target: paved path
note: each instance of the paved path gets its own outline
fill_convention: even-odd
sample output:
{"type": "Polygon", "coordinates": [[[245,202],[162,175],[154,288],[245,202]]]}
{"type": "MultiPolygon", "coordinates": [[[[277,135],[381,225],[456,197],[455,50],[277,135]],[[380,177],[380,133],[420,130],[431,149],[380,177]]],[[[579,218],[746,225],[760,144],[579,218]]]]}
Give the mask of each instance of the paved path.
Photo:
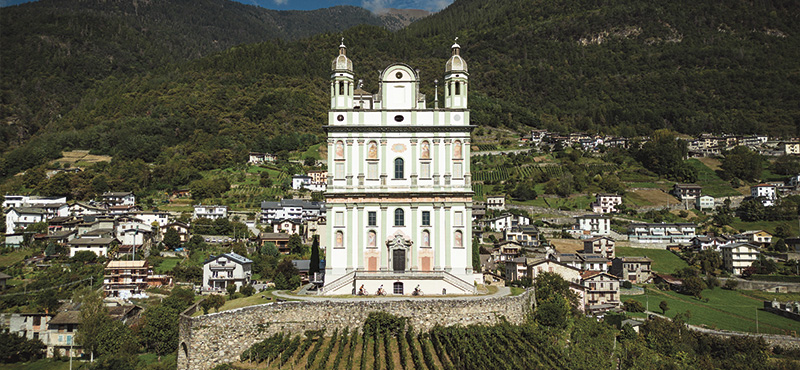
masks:
{"type": "Polygon", "coordinates": [[[309,301],[328,301],[351,302],[383,302],[387,301],[414,300],[472,300],[508,296],[511,292],[509,287],[499,287],[498,291],[493,294],[466,296],[446,296],[444,297],[435,295],[414,297],[406,296],[387,296],[381,297],[369,296],[361,298],[354,297],[350,298],[340,298],[321,296],[302,296],[286,294],[282,292],[276,291],[272,293],[274,296],[286,299],[309,301]]]}

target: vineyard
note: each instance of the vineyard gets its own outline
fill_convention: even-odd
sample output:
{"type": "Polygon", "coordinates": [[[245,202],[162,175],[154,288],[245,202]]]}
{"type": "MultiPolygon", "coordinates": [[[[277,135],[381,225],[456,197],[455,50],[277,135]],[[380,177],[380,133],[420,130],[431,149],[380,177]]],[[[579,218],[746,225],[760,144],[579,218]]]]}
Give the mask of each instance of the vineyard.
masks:
{"type": "Polygon", "coordinates": [[[240,356],[242,366],[250,367],[257,364],[258,368],[273,369],[353,369],[402,370],[419,369],[424,370],[487,369],[558,368],[564,365],[563,356],[556,347],[548,346],[546,336],[538,331],[505,323],[492,326],[438,327],[427,333],[416,334],[411,327],[405,325],[405,319],[382,313],[373,313],[380,318],[365,323],[363,332],[345,330],[341,332],[334,331],[328,338],[323,331],[306,331],[303,336],[278,334],[254,345],[240,356]]]}
{"type": "MultiPolygon", "coordinates": [[[[548,165],[546,166],[525,166],[508,168],[510,166],[495,166],[488,169],[479,170],[474,173],[473,180],[488,183],[499,183],[507,180],[512,176],[516,175],[517,178],[524,179],[529,178],[534,174],[538,172],[545,172],[549,178],[560,178],[564,173],[564,167],[556,165],[548,165]]],[[[615,165],[603,163],[582,164],[588,174],[601,174],[615,171],[615,165]]]]}

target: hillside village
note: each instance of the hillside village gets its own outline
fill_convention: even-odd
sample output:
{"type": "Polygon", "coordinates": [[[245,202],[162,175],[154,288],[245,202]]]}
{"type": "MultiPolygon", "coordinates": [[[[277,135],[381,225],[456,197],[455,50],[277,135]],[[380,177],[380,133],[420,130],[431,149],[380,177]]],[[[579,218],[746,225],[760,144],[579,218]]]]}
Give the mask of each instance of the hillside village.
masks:
{"type": "Polygon", "coordinates": [[[438,11],[383,9],[380,15],[352,5],[307,11],[275,11],[225,0],[130,2],[42,0],[0,8],[3,27],[0,78],[0,192],[3,196],[0,241],[0,368],[69,370],[422,369],[800,369],[800,141],[797,108],[798,11],[793,3],[745,3],[613,1],[597,5],[571,2],[459,0],[439,3],[438,11]]]}

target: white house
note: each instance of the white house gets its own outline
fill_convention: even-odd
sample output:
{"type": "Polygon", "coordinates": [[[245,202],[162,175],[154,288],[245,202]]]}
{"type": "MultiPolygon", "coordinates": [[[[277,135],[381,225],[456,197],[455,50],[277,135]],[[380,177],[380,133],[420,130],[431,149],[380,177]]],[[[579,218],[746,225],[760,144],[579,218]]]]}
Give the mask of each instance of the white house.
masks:
{"type": "Polygon", "coordinates": [[[285,199],[277,202],[265,201],[261,203],[262,214],[261,215],[261,222],[264,224],[272,224],[284,220],[296,220],[304,222],[310,219],[325,215],[325,202],[320,202],[310,201],[299,199],[285,199]]]}
{"type": "Polygon", "coordinates": [[[696,198],[696,208],[699,210],[713,210],[715,207],[715,200],[713,197],[705,195],[706,196],[701,196],[696,198]]]}
{"type": "Polygon", "coordinates": [[[622,204],[622,196],[617,194],[609,194],[600,193],[596,194],[596,201],[590,205],[592,212],[599,214],[613,213],[617,212],[617,206],[622,204]]]}
{"type": "Polygon", "coordinates": [[[202,218],[206,218],[214,220],[221,218],[228,218],[228,207],[219,205],[204,205],[200,204],[194,206],[193,219],[202,218]]]}
{"type": "Polygon", "coordinates": [[[696,236],[696,231],[697,225],[692,223],[633,223],[628,226],[628,234],[629,240],[633,243],[691,243],[692,239],[696,236]]]}
{"type": "Polygon", "coordinates": [[[751,196],[756,199],[759,199],[764,206],[774,206],[777,198],[776,191],[776,186],[769,184],[763,183],[758,185],[751,187],[751,196]]]}
{"type": "Polygon", "coordinates": [[[228,285],[235,284],[238,290],[241,286],[250,284],[251,275],[253,261],[247,258],[232,252],[216,256],[211,255],[208,259],[204,261],[203,274],[203,291],[225,291],[228,285]]]}
{"type": "Polygon", "coordinates": [[[607,216],[595,214],[591,214],[575,217],[577,224],[577,229],[581,235],[582,239],[584,237],[601,236],[610,235],[611,229],[611,218],[607,216]]]}
{"type": "Polygon", "coordinates": [[[142,221],[142,223],[152,226],[156,222],[159,228],[167,225],[170,221],[170,214],[165,211],[136,211],[127,214],[130,216],[136,218],[142,221]]]}
{"type": "MultiPolygon", "coordinates": [[[[34,196],[12,195],[7,195],[4,197],[3,208],[33,207],[42,208],[50,208],[54,207],[59,208],[66,203],[66,197],[44,197],[34,196]]],[[[59,216],[65,216],[64,214],[59,216]]]]}
{"type": "Polygon", "coordinates": [[[118,242],[115,238],[109,237],[101,237],[97,238],[93,237],[81,238],[74,239],[68,242],[67,245],[70,249],[70,257],[74,257],[75,254],[82,251],[90,251],[94,253],[99,257],[107,257],[109,248],[111,247],[113,243],[118,242]]]}
{"type": "Polygon", "coordinates": [[[505,208],[505,196],[499,195],[501,196],[487,196],[486,207],[490,210],[504,210],[505,208]]]}
{"type": "Polygon", "coordinates": [[[273,162],[276,160],[276,156],[268,153],[249,152],[249,157],[248,164],[254,165],[261,164],[269,162],[273,162]]]}
{"type": "Polygon", "coordinates": [[[16,207],[10,209],[6,214],[6,233],[13,233],[17,227],[24,229],[33,224],[47,220],[46,219],[46,213],[43,209],[26,207],[16,207]]]}
{"type": "Polygon", "coordinates": [[[105,192],[101,197],[103,202],[111,206],[131,206],[135,205],[136,200],[135,195],[131,192],[105,192]]]}
{"type": "Polygon", "coordinates": [[[503,214],[503,215],[490,219],[485,220],[484,223],[492,230],[496,232],[502,232],[505,230],[520,226],[530,225],[531,221],[529,217],[521,215],[507,214],[503,214]]]}
{"type": "Polygon", "coordinates": [[[102,207],[95,206],[88,204],[80,202],[74,202],[68,206],[68,211],[70,215],[79,217],[86,215],[99,215],[107,213],[106,208],[102,207]]]}
{"type": "Polygon", "coordinates": [[[720,247],[721,250],[723,262],[725,269],[735,275],[741,275],[745,269],[751,266],[757,260],[760,253],[757,247],[748,243],[735,243],[720,247]]]}

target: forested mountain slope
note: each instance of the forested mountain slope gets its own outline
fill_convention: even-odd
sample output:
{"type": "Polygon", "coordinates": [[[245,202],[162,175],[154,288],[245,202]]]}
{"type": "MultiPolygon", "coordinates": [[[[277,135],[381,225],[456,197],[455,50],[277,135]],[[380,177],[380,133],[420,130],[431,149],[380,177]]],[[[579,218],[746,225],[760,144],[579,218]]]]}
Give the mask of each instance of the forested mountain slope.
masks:
{"type": "Polygon", "coordinates": [[[22,5],[0,8],[0,66],[0,123],[0,140],[7,144],[18,144],[70,110],[88,88],[108,76],[125,77],[138,73],[146,73],[168,64],[196,58],[237,45],[278,39],[283,40],[297,39],[328,31],[338,31],[360,24],[383,25],[388,20],[396,27],[393,17],[381,18],[360,7],[342,6],[311,11],[276,11],[225,0],[168,0],[148,1],[130,0],[114,1],[92,0],[42,0],[22,5]]]}
{"type": "Polygon", "coordinates": [[[95,82],[76,105],[26,145],[5,154],[5,176],[37,164],[67,148],[83,148],[125,159],[141,159],[184,166],[214,166],[213,153],[240,156],[250,150],[277,151],[299,147],[315,138],[294,133],[320,134],[326,111],[330,60],[335,56],[340,37],[344,35],[357,77],[365,79],[365,89],[376,91],[378,71],[393,62],[405,62],[421,70],[422,90],[433,101],[433,79],[440,78],[455,35],[470,66],[470,102],[474,124],[518,128],[536,126],[560,131],[577,130],[635,136],[664,127],[691,134],[702,132],[768,133],[774,135],[797,135],[800,124],[800,62],[800,6],[794,1],[747,1],[680,0],[668,2],[644,1],[459,0],[442,11],[397,32],[363,25],[338,33],[328,33],[291,42],[276,41],[237,46],[203,58],[122,78],[114,77],[95,82]]]}

